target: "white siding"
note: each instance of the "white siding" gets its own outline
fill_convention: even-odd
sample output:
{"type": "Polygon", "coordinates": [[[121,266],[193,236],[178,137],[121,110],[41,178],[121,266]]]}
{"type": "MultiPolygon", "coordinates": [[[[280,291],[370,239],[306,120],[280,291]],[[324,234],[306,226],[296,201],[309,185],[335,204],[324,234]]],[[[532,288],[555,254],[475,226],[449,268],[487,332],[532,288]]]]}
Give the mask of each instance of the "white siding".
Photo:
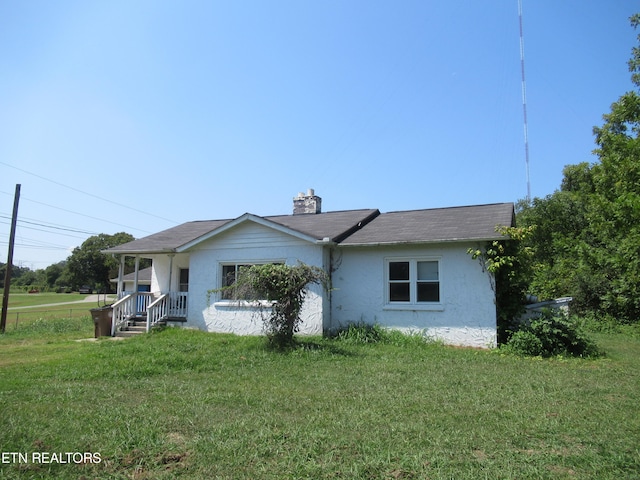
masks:
{"type": "Polygon", "coordinates": [[[171,256],[164,254],[159,254],[152,257],[153,264],[151,280],[151,292],[166,293],[171,290],[178,291],[179,271],[182,268],[189,268],[189,254],[177,254],[173,256],[173,263],[171,266],[171,256]],[[169,273],[172,269],[172,278],[170,283],[169,279],[169,273]]]}
{"type": "Polygon", "coordinates": [[[417,332],[422,332],[447,344],[478,347],[494,347],[496,343],[496,321],[495,298],[488,274],[482,270],[477,260],[473,260],[466,252],[471,245],[463,244],[442,245],[427,247],[345,248],[333,251],[333,263],[337,268],[333,275],[333,287],[331,303],[331,329],[335,329],[353,322],[362,322],[417,332]],[[386,301],[386,258],[439,258],[440,266],[440,306],[426,307],[389,305],[386,301]]]}
{"type": "MultiPolygon", "coordinates": [[[[257,308],[221,301],[219,294],[209,294],[210,290],[221,287],[222,263],[260,263],[283,262],[293,266],[299,261],[309,265],[324,267],[323,247],[252,222],[245,222],[195,247],[190,252],[189,325],[213,332],[226,332],[240,334],[262,334],[263,331],[257,308]]],[[[301,334],[321,334],[329,314],[328,308],[323,308],[326,296],[321,287],[313,285],[303,307],[302,317],[301,334]]]]}
{"type": "MultiPolygon", "coordinates": [[[[281,262],[291,265],[301,262],[332,270],[333,291],[325,293],[320,286],[312,286],[303,308],[300,334],[319,334],[356,322],[374,323],[407,331],[420,332],[449,344],[479,347],[492,347],[496,345],[496,322],[495,297],[488,274],[465,252],[473,245],[460,243],[415,247],[324,247],[251,221],[246,221],[174,257],[172,289],[177,291],[179,268],[190,268],[188,326],[214,332],[258,335],[264,333],[256,306],[221,301],[219,293],[208,293],[221,286],[222,264],[238,264],[281,262]],[[440,303],[436,305],[408,305],[388,304],[386,297],[387,283],[386,279],[387,261],[397,259],[439,260],[440,303]]],[[[153,257],[152,291],[165,292],[169,290],[168,281],[170,258],[167,254],[153,257]]]]}

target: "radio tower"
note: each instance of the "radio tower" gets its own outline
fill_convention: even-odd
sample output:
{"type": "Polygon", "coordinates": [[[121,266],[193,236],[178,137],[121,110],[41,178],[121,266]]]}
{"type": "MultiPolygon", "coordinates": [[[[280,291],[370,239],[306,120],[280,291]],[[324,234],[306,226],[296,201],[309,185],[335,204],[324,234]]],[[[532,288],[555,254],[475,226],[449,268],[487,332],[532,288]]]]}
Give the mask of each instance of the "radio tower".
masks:
{"type": "Polygon", "coordinates": [[[527,108],[526,93],[525,68],[524,49],[523,27],[522,16],[522,0],[518,0],[519,23],[520,39],[521,76],[522,82],[522,97],[523,105],[524,127],[525,160],[526,168],[527,195],[526,198],[527,202],[531,201],[530,179],[529,166],[529,156],[528,133],[527,108]]]}

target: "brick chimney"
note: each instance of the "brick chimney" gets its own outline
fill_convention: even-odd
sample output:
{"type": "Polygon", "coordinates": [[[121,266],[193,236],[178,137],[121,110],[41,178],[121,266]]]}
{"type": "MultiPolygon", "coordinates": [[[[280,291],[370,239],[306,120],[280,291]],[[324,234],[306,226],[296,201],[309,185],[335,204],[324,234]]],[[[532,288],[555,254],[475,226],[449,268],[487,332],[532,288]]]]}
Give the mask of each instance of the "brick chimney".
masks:
{"type": "Polygon", "coordinates": [[[299,193],[293,200],[293,215],[306,214],[316,214],[321,213],[321,198],[315,195],[314,189],[308,189],[307,194],[299,193]]]}

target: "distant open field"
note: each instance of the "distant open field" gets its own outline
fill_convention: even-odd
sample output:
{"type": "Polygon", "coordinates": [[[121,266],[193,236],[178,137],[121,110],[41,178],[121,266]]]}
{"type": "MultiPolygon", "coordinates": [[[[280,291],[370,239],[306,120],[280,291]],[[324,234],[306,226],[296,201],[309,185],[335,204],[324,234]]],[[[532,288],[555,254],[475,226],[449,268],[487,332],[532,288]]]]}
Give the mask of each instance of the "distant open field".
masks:
{"type": "MultiPolygon", "coordinates": [[[[90,316],[90,308],[95,308],[105,303],[105,296],[89,295],[73,293],[40,293],[32,294],[12,292],[9,297],[7,321],[7,329],[18,328],[36,320],[71,318],[90,316]]],[[[106,303],[113,303],[113,296],[107,298],[106,303]]]]}

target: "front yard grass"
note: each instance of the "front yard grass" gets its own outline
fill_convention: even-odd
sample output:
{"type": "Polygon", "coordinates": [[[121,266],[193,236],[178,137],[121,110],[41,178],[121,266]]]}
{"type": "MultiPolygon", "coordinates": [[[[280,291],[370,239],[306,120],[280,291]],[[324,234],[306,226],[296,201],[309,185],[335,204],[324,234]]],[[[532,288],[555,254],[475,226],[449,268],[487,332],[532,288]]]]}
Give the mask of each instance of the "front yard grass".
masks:
{"type": "Polygon", "coordinates": [[[75,293],[52,293],[52,292],[28,294],[29,293],[15,293],[11,292],[9,298],[8,310],[21,307],[36,307],[42,305],[61,303],[76,302],[82,301],[86,299],[88,295],[75,293]]]}
{"type": "Polygon", "coordinates": [[[597,341],[608,354],[598,360],[524,358],[487,351],[446,347],[438,344],[355,344],[320,338],[301,338],[299,348],[283,353],[268,349],[263,338],[211,334],[174,328],[122,341],[77,342],[74,338],[91,336],[94,328],[88,316],[76,331],[0,335],[0,452],[44,452],[98,452],[101,463],[0,462],[0,478],[186,478],[259,479],[263,478],[432,479],[605,479],[640,478],[640,339],[618,334],[598,335],[597,341]]]}

